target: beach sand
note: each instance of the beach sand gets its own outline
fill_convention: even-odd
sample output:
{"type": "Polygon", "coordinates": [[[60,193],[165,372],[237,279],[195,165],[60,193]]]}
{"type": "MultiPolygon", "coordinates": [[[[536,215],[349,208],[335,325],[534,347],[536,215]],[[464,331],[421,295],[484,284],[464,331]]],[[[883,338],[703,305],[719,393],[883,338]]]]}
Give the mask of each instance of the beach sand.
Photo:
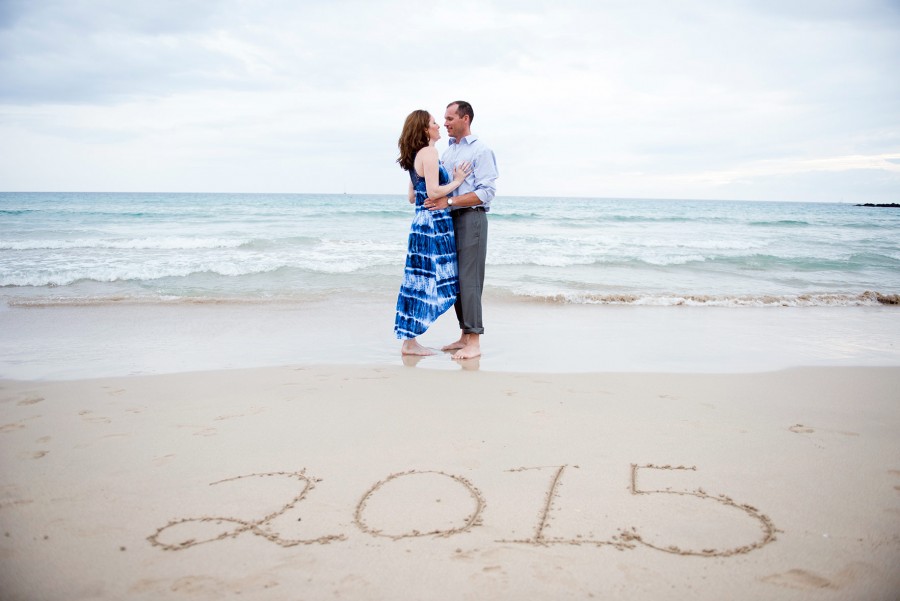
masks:
{"type": "Polygon", "coordinates": [[[900,594],[900,367],[812,367],[749,373],[507,373],[487,370],[414,368],[397,365],[289,366],[69,380],[23,379],[0,382],[0,523],[0,597],[6,601],[98,599],[428,599],[833,599],[896,600],[900,594]]]}

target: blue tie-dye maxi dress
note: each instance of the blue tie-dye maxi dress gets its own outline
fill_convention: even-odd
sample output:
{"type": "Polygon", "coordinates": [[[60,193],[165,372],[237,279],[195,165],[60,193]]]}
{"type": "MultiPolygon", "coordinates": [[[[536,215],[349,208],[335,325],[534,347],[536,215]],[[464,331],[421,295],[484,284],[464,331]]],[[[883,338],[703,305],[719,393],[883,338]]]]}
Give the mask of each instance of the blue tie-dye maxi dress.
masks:
{"type": "MultiPolygon", "coordinates": [[[[456,246],[453,224],[449,209],[430,211],[423,206],[427,194],[425,181],[412,168],[409,172],[415,192],[415,212],[408,241],[408,250],[403,281],[399,292],[394,330],[398,339],[408,339],[422,335],[436,319],[454,305],[459,291],[456,246]]],[[[441,164],[439,170],[439,184],[444,185],[450,181],[450,176],[441,164]]]]}

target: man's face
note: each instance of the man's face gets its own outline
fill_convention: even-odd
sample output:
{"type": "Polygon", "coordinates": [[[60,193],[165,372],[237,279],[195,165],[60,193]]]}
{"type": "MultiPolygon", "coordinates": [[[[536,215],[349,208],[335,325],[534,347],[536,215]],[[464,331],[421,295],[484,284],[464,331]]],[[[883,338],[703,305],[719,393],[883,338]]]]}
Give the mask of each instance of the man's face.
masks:
{"type": "Polygon", "coordinates": [[[459,139],[467,133],[466,131],[468,120],[460,117],[457,111],[458,105],[452,103],[447,109],[445,113],[445,127],[447,130],[449,136],[459,139]]]}

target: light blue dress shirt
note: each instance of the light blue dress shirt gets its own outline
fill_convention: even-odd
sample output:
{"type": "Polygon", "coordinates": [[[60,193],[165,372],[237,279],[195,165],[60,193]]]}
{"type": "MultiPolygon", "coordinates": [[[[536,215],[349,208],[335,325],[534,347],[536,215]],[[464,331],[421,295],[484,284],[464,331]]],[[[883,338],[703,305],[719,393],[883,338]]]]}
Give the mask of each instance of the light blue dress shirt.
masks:
{"type": "Polygon", "coordinates": [[[499,176],[495,157],[493,151],[480,141],[476,135],[471,134],[458,141],[451,137],[449,146],[442,156],[442,161],[444,166],[452,176],[455,166],[462,162],[470,162],[472,166],[472,171],[456,190],[451,195],[457,196],[472,192],[477,195],[486,211],[490,211],[490,204],[495,195],[496,190],[495,181],[499,176]]]}

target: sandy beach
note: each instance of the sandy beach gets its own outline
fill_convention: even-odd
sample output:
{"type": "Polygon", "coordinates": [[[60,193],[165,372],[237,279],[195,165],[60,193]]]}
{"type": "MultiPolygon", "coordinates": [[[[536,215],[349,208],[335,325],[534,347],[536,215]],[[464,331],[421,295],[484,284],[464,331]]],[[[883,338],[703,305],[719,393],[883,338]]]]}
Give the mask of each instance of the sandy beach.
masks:
{"type": "Polygon", "coordinates": [[[133,2],[0,0],[0,594],[7,601],[900,601],[900,2],[484,2],[446,5],[393,2],[133,2]],[[468,338],[457,361],[440,349],[481,328],[479,354],[468,338]],[[417,59],[421,39],[441,54],[439,71],[417,59]]]}
{"type": "Polygon", "coordinates": [[[217,599],[238,595],[251,599],[844,599],[893,600],[900,589],[900,408],[900,367],[816,367],[749,373],[508,373],[474,369],[416,369],[395,365],[294,366],[67,380],[4,380],[0,386],[2,460],[0,572],[4,600],[63,599],[217,599]]]}

